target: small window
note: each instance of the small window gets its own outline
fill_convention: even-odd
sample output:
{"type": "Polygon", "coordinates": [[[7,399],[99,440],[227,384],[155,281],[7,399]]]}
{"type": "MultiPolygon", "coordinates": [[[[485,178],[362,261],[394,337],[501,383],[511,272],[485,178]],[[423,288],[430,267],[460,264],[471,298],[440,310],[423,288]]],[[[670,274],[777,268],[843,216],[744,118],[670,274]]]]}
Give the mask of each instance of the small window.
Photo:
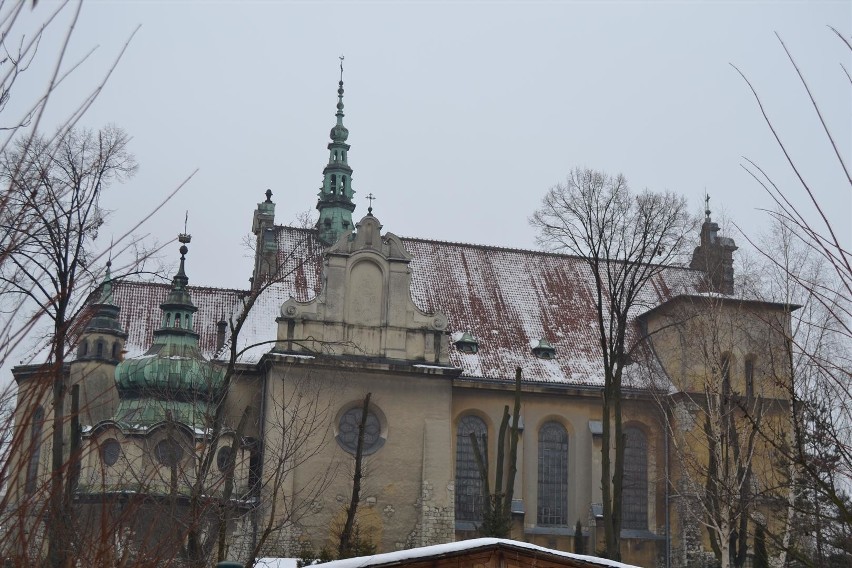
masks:
{"type": "Polygon", "coordinates": [[[85,341],[82,341],[79,347],[78,352],[79,357],[86,357],[88,353],[88,342],[84,340],[85,341]]]}
{"type": "Polygon", "coordinates": [[[102,340],[98,340],[96,346],[96,357],[101,359],[104,355],[104,343],[102,340]]]}
{"type": "Polygon", "coordinates": [[[102,460],[106,466],[112,466],[116,464],[121,454],[121,447],[118,441],[113,438],[105,440],[101,445],[101,456],[102,460]]]}
{"type": "Polygon", "coordinates": [[[216,458],[217,462],[217,467],[220,472],[225,473],[227,467],[231,456],[231,446],[223,446],[218,450],[216,458]]]}
{"type": "Polygon", "coordinates": [[[34,493],[36,489],[42,441],[42,432],[44,421],[44,410],[42,406],[38,406],[33,413],[32,418],[30,441],[30,453],[25,486],[26,493],[34,493]]]}
{"type": "Polygon", "coordinates": [[[753,398],[754,394],[754,357],[750,356],[745,359],[744,367],[745,379],[746,395],[749,399],[753,398]]]}
{"type": "Polygon", "coordinates": [[[179,313],[175,314],[174,325],[175,328],[181,328],[181,315],[182,314],[179,313]]]}
{"type": "Polygon", "coordinates": [[[114,342],[112,345],[111,356],[113,360],[117,360],[119,355],[119,346],[118,342],[114,342]]]}
{"type": "Polygon", "coordinates": [[[729,354],[723,354],[721,358],[722,395],[729,395],[731,392],[731,380],[730,375],[731,359],[729,354]]]}
{"type": "Polygon", "coordinates": [[[183,449],[178,442],[172,439],[164,439],[157,444],[155,448],[155,456],[158,462],[169,467],[175,466],[179,463],[183,456],[183,449]]]}

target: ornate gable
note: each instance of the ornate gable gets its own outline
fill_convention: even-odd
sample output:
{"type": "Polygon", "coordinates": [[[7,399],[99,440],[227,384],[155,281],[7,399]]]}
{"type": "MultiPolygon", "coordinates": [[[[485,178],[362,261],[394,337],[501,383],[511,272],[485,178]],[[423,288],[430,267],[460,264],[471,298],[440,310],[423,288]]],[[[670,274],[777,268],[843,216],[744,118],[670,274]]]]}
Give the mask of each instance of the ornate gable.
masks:
{"type": "Polygon", "coordinates": [[[447,317],[440,312],[428,313],[420,310],[411,299],[411,257],[398,237],[390,233],[381,234],[382,226],[377,218],[368,213],[356,226],[356,232],[345,235],[326,251],[324,258],[322,289],[317,297],[305,303],[291,298],[282,305],[279,319],[276,351],[289,352],[320,352],[422,362],[443,365],[448,364],[447,317]]]}

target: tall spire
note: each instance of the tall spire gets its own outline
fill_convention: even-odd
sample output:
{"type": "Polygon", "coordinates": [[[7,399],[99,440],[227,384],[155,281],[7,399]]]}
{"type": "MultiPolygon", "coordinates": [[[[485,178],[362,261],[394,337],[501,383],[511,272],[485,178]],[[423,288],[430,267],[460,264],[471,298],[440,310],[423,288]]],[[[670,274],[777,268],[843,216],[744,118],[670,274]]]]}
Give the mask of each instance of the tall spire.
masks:
{"type": "Polygon", "coordinates": [[[328,163],[323,171],[323,184],[318,195],[317,209],[320,213],[317,225],[320,240],[327,246],[336,242],[342,234],[349,232],[353,227],[351,214],[355,207],[352,199],[354,192],[351,186],[352,170],[348,163],[348,151],[350,147],[346,142],[350,131],[343,125],[344,110],[343,56],[340,56],[340,75],[335,126],[330,131],[331,142],[327,146],[330,153],[328,163]]]}

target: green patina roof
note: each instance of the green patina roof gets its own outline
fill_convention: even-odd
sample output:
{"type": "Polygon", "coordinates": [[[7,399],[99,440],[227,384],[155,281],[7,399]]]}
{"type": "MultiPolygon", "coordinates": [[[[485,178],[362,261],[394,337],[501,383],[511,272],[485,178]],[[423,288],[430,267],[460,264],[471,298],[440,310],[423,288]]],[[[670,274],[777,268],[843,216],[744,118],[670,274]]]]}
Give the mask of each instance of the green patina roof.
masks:
{"type": "Polygon", "coordinates": [[[349,232],[353,227],[351,212],[356,208],[352,198],[354,194],[351,183],[352,169],[348,164],[348,151],[350,147],[346,142],[350,131],[343,125],[344,109],[343,98],[344,90],[342,60],[341,56],[341,72],[338,90],[338,99],[335,125],[330,132],[331,141],[328,145],[329,152],[329,161],[323,171],[323,184],[318,195],[319,199],[316,207],[319,211],[319,218],[316,225],[320,239],[326,246],[336,242],[342,234],[349,232]]]}
{"type": "MultiPolygon", "coordinates": [[[[173,279],[172,288],[165,302],[160,305],[163,315],[161,327],[154,331],[154,342],[143,356],[125,360],[116,367],[115,375],[120,401],[115,420],[130,425],[149,425],[166,420],[173,420],[194,427],[203,427],[209,424],[212,406],[221,394],[224,381],[224,368],[205,359],[198,348],[198,334],[192,330],[192,316],[197,310],[187,289],[188,281],[184,268],[185,256],[188,250],[185,245],[180,248],[181,257],[179,270],[173,279]]],[[[181,242],[189,242],[189,235],[182,235],[181,242]]]]}

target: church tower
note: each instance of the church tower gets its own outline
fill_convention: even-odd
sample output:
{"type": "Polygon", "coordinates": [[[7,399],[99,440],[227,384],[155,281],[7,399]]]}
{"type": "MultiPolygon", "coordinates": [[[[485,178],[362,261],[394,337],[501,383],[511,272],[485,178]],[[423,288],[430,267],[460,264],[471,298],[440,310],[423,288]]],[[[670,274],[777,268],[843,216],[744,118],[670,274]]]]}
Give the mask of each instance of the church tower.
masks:
{"type": "Polygon", "coordinates": [[[351,198],[355,195],[351,185],[352,169],[348,164],[348,151],[351,147],[346,142],[349,134],[348,130],[343,124],[343,60],[341,56],[340,76],[336,117],[336,124],[330,131],[331,142],[327,146],[329,153],[329,161],[323,171],[323,184],[318,195],[319,199],[316,207],[319,211],[319,218],[316,225],[320,240],[326,246],[332,245],[344,234],[352,230],[352,213],[356,207],[351,198]]]}
{"type": "Polygon", "coordinates": [[[70,364],[71,383],[81,385],[81,410],[87,424],[92,424],[111,415],[117,403],[113,377],[116,368],[122,360],[127,333],[123,330],[119,320],[120,307],[115,304],[113,296],[113,283],[111,273],[111,262],[107,262],[107,268],[105,278],[96,292],[96,300],[89,306],[88,318],[78,341],[76,359],[70,364]]]}
{"type": "Polygon", "coordinates": [[[733,239],[719,236],[719,225],[711,220],[708,195],[705,199],[705,219],[701,228],[699,246],[695,248],[690,265],[691,269],[703,271],[705,275],[705,281],[710,291],[728,295],[734,294],[734,283],[733,252],[738,249],[733,239]]]}

